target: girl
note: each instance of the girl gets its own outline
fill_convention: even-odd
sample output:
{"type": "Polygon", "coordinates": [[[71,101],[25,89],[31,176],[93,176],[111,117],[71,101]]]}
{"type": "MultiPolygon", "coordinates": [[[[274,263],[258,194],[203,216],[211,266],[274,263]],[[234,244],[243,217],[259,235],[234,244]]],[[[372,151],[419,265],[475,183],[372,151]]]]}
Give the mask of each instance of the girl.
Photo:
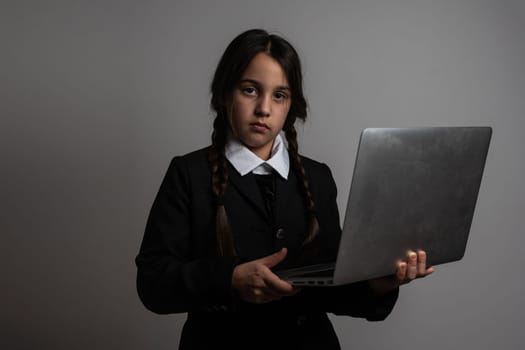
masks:
{"type": "Polygon", "coordinates": [[[148,309],[159,314],[188,312],[180,342],[180,349],[226,348],[231,349],[277,348],[296,349],[340,349],[337,338],[326,312],[382,321],[391,311],[396,301],[400,285],[433,272],[433,268],[427,268],[424,251],[407,253],[407,261],[399,262],[396,275],[332,288],[297,288],[273,274],[272,268],[297,265],[304,261],[319,262],[335,259],[340,232],[335,183],[327,165],[299,155],[294,123],[297,119],[306,120],[306,102],[303,95],[301,65],[295,49],[284,39],[261,30],[250,30],[241,34],[232,41],[221,58],[213,79],[211,105],[216,114],[211,146],[173,159],[153,204],[136,264],[138,268],[137,285],[140,298],[148,309]]]}

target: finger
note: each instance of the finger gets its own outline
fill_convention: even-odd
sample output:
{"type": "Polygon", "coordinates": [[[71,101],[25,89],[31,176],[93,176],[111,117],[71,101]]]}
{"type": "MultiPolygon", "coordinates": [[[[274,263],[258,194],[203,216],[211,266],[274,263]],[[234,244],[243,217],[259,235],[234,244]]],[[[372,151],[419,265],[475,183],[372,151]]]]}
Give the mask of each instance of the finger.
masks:
{"type": "Polygon", "coordinates": [[[277,300],[282,298],[284,296],[280,294],[275,292],[274,290],[268,287],[266,287],[262,289],[263,296],[267,299],[277,300]]]}
{"type": "Polygon", "coordinates": [[[400,283],[406,279],[407,269],[407,263],[405,262],[398,262],[398,266],[396,270],[396,277],[399,283],[400,283]]]}
{"type": "Polygon", "coordinates": [[[283,281],[291,286],[291,287],[290,291],[283,294],[282,291],[279,291],[273,288],[268,286],[264,288],[264,292],[268,295],[276,299],[280,299],[283,297],[288,296],[292,296],[300,292],[303,289],[300,287],[294,286],[291,282],[287,281],[283,281]]]}
{"type": "Polygon", "coordinates": [[[285,280],[283,281],[285,282],[292,286],[292,290],[289,295],[294,295],[301,291],[302,289],[303,288],[296,285],[291,281],[285,280]]]}
{"type": "Polygon", "coordinates": [[[282,248],[281,250],[277,252],[263,258],[257,260],[260,262],[260,263],[270,268],[275,266],[279,263],[285,258],[287,253],[287,249],[286,248],[282,248]]]}
{"type": "Polygon", "coordinates": [[[274,290],[262,282],[257,284],[257,286],[252,287],[249,294],[249,298],[252,302],[261,303],[265,303],[281,299],[284,295],[278,293],[274,290]]]}
{"type": "Polygon", "coordinates": [[[422,250],[419,250],[418,252],[417,267],[417,275],[420,276],[425,276],[426,274],[426,263],[427,259],[426,252],[422,250]]]}
{"type": "Polygon", "coordinates": [[[260,288],[262,289],[256,289],[252,290],[251,294],[248,299],[252,302],[257,303],[267,303],[281,298],[268,292],[264,289],[260,288]]]}
{"type": "Polygon", "coordinates": [[[293,295],[294,295],[300,292],[303,289],[300,287],[298,287],[289,282],[287,283],[290,283],[292,285],[293,289],[292,293],[290,294],[293,295]]]}
{"type": "Polygon", "coordinates": [[[246,291],[248,296],[251,301],[259,303],[272,301],[273,300],[280,299],[282,296],[276,293],[267,286],[262,279],[260,279],[255,283],[246,291]]]}
{"type": "Polygon", "coordinates": [[[295,287],[289,282],[285,281],[281,279],[270,271],[268,269],[268,273],[263,276],[266,286],[273,291],[273,293],[283,296],[287,296],[295,294],[297,292],[295,287]]]}
{"type": "Polygon", "coordinates": [[[416,277],[417,273],[417,255],[414,251],[409,251],[408,254],[407,258],[408,262],[407,270],[407,274],[406,278],[410,280],[412,280],[416,277]]]}

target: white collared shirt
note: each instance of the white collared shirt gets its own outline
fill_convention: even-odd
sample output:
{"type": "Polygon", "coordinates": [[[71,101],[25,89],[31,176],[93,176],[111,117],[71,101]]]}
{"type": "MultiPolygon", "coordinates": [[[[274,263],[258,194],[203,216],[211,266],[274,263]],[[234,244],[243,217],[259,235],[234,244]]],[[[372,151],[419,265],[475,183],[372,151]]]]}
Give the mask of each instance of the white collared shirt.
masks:
{"type": "Polygon", "coordinates": [[[279,175],[285,179],[287,179],[289,171],[289,156],[281,134],[277,135],[274,141],[269,159],[265,161],[257,156],[238,140],[230,134],[225,149],[225,156],[241,176],[243,176],[251,172],[255,174],[262,175],[271,174],[273,168],[279,175]]]}

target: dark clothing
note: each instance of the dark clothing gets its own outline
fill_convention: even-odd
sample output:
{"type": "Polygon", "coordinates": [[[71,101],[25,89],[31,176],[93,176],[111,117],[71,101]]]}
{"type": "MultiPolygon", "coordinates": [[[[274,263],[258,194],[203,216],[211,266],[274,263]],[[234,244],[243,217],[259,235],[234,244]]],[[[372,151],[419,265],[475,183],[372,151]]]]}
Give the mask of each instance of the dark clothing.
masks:
{"type": "MultiPolygon", "coordinates": [[[[140,252],[136,259],[138,269],[137,286],[140,298],[148,309],[159,314],[189,312],[181,337],[180,349],[229,348],[234,349],[272,348],[301,349],[339,349],[339,344],[326,312],[382,321],[391,311],[397,298],[398,290],[382,297],[374,296],[365,281],[338,287],[316,288],[304,288],[296,295],[266,304],[251,304],[240,300],[231,289],[232,271],[237,264],[267,256],[284,247],[288,249],[287,257],[279,266],[293,266],[300,254],[307,224],[307,213],[297,173],[291,168],[287,181],[275,174],[268,183],[251,173],[241,177],[233,167],[229,164],[229,179],[224,201],[229,223],[234,234],[236,257],[220,257],[216,255],[215,226],[216,203],[212,193],[210,167],[207,159],[208,147],[173,159],[164,178],[150,212],[140,252]],[[263,191],[268,185],[273,187],[275,197],[272,204],[263,191]]],[[[336,187],[329,168],[324,164],[302,157],[303,165],[309,180],[320,228],[317,242],[323,255],[316,257],[320,261],[335,259],[340,235],[339,217],[336,201],[336,187]]]]}
{"type": "Polygon", "coordinates": [[[265,206],[267,214],[270,219],[273,227],[275,224],[274,220],[275,216],[275,207],[274,209],[275,201],[275,184],[277,175],[275,173],[268,175],[255,175],[255,178],[261,192],[265,206]]]}

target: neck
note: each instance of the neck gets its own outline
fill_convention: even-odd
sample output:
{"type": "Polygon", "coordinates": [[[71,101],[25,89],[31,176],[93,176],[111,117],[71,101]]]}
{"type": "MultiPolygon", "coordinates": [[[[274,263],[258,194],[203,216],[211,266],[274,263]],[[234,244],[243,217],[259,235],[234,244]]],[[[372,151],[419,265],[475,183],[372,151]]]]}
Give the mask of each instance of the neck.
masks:
{"type": "Polygon", "coordinates": [[[273,146],[273,142],[258,148],[250,148],[251,151],[260,158],[265,161],[269,159],[270,157],[273,146]]]}

